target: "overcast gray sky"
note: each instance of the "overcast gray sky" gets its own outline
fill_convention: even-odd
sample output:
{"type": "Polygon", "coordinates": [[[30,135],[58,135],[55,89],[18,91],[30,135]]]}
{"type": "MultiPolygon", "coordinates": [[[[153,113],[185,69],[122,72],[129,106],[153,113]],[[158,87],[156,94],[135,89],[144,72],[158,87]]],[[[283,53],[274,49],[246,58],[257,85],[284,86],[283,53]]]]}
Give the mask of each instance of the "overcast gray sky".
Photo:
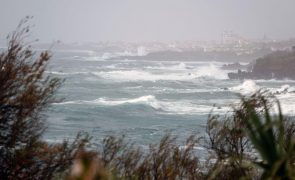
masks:
{"type": "Polygon", "coordinates": [[[295,37],[295,0],[0,0],[0,39],[6,36],[7,33],[14,29],[20,19],[28,15],[35,16],[31,23],[37,26],[33,29],[34,35],[44,42],[51,42],[54,40],[61,40],[66,42],[105,41],[151,41],[155,40],[159,41],[178,40],[219,40],[222,30],[231,30],[243,36],[250,38],[261,38],[265,34],[269,37],[276,39],[286,39],[290,37],[295,37]]]}

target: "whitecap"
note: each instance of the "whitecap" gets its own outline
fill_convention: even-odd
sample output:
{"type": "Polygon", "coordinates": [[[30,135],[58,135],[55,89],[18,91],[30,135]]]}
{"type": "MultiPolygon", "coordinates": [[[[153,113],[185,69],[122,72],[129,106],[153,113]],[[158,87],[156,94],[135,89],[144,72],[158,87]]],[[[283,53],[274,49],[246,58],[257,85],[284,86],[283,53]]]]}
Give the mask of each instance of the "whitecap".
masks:
{"type": "Polygon", "coordinates": [[[114,106],[126,104],[145,104],[150,106],[156,109],[160,109],[161,107],[155,97],[151,95],[146,95],[148,96],[142,96],[137,98],[131,99],[111,99],[103,97],[90,101],[83,100],[73,101],[69,101],[58,103],[54,103],[57,104],[61,105],[72,104],[92,104],[108,106],[114,106]]]}
{"type": "MultiPolygon", "coordinates": [[[[295,115],[295,88],[289,85],[284,85],[279,88],[272,88],[270,91],[274,93],[274,94],[278,99],[282,108],[283,114],[290,115],[295,115]]],[[[275,111],[278,112],[278,110],[276,107],[275,111]]]]}
{"type": "Polygon", "coordinates": [[[269,91],[274,94],[282,94],[291,93],[295,93],[295,88],[287,84],[286,84],[284,85],[283,85],[279,88],[269,88],[269,91]]]}
{"type": "Polygon", "coordinates": [[[230,107],[215,107],[208,105],[196,104],[189,101],[182,100],[174,101],[162,100],[158,100],[155,96],[151,95],[145,95],[147,96],[142,96],[137,98],[127,99],[112,99],[104,97],[99,98],[91,101],[81,101],[83,100],[75,101],[69,101],[58,103],[54,103],[57,105],[80,104],[98,105],[109,106],[132,105],[138,105],[140,104],[149,106],[160,112],[158,113],[175,114],[206,114],[210,113],[211,110],[214,110],[214,112],[221,113],[225,113],[229,111],[230,111],[230,107]]]}
{"type": "Polygon", "coordinates": [[[58,75],[73,75],[82,74],[86,74],[89,72],[69,72],[55,71],[45,71],[46,73],[58,75]]]}
{"type": "MultiPolygon", "coordinates": [[[[243,84],[230,88],[229,89],[229,90],[240,93],[244,95],[250,95],[262,89],[262,90],[266,90],[274,95],[279,100],[282,110],[283,114],[290,115],[294,115],[295,113],[295,88],[287,84],[282,86],[278,88],[271,88],[261,87],[256,84],[253,80],[247,80],[243,82],[243,84]]],[[[278,113],[278,109],[275,104],[274,106],[273,113],[277,114],[278,113]]]]}
{"type": "Polygon", "coordinates": [[[185,73],[167,73],[163,74],[158,73],[158,74],[145,71],[135,70],[114,70],[116,71],[98,72],[93,72],[93,74],[102,78],[107,79],[121,81],[151,81],[166,80],[170,81],[177,80],[185,80],[183,81],[195,79],[197,77],[195,74],[185,73]]]}
{"type": "Polygon", "coordinates": [[[188,66],[183,62],[176,64],[168,64],[158,63],[157,65],[149,66],[144,67],[144,69],[160,70],[172,70],[170,71],[177,70],[183,70],[192,69],[192,67],[190,66],[188,66]]]}
{"type": "Polygon", "coordinates": [[[209,66],[203,66],[197,69],[197,76],[200,77],[208,77],[216,79],[228,79],[227,71],[225,71],[219,68],[215,65],[211,63],[209,66]]]}
{"type": "Polygon", "coordinates": [[[141,70],[121,70],[107,71],[93,72],[93,74],[100,77],[100,78],[121,81],[160,81],[158,80],[172,81],[176,80],[177,81],[190,81],[199,78],[220,79],[220,80],[224,79],[228,79],[228,77],[226,71],[222,70],[214,65],[212,64],[208,66],[203,66],[196,69],[182,71],[178,71],[172,72],[166,71],[152,72],[141,70]]]}
{"type": "Polygon", "coordinates": [[[88,57],[83,57],[83,59],[81,60],[86,61],[105,61],[105,59],[103,55],[102,57],[96,56],[92,56],[88,57]]]}
{"type": "Polygon", "coordinates": [[[256,92],[260,89],[262,89],[254,82],[256,81],[250,80],[246,80],[240,85],[229,88],[229,90],[240,93],[244,95],[246,95],[251,94],[256,92]]]}
{"type": "Polygon", "coordinates": [[[126,104],[143,104],[148,105],[156,109],[161,109],[161,106],[158,101],[155,97],[151,95],[146,95],[148,96],[142,96],[137,98],[131,99],[114,100],[110,100],[106,98],[100,98],[93,101],[88,101],[91,103],[95,103],[97,104],[110,106],[126,104]]]}

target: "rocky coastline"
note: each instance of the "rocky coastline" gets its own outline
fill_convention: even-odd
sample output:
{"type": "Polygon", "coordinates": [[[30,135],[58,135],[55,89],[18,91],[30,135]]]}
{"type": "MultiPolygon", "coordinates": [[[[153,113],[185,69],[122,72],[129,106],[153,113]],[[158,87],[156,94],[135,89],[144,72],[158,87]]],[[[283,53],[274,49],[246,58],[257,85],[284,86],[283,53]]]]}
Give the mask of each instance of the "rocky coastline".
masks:
{"type": "Polygon", "coordinates": [[[265,56],[256,60],[255,61],[251,70],[247,71],[242,70],[238,69],[236,73],[228,73],[228,77],[231,79],[285,79],[290,79],[295,80],[295,49],[294,47],[292,51],[278,51],[265,56]]]}

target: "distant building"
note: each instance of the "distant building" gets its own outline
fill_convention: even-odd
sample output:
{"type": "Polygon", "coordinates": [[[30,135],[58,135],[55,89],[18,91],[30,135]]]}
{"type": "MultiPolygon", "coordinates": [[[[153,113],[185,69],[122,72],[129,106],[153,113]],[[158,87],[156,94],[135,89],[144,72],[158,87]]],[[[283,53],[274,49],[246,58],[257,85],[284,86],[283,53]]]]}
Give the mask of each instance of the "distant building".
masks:
{"type": "Polygon", "coordinates": [[[235,41],[235,36],[233,32],[231,31],[223,31],[222,34],[222,44],[233,44],[235,41]]]}
{"type": "Polygon", "coordinates": [[[223,31],[222,34],[222,44],[227,45],[231,45],[229,44],[234,45],[234,44],[238,45],[247,44],[248,42],[244,39],[240,37],[240,36],[236,34],[232,31],[223,31]]]}
{"type": "Polygon", "coordinates": [[[143,56],[147,55],[146,48],[142,46],[141,46],[137,48],[137,55],[139,56],[143,56]]]}

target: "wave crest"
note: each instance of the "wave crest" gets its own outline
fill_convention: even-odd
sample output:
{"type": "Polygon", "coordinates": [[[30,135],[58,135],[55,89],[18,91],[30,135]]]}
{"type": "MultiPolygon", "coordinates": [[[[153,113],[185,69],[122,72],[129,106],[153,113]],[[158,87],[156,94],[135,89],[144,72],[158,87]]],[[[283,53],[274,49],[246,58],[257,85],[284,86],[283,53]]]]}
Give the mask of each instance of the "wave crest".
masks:
{"type": "MultiPolygon", "coordinates": [[[[163,71],[156,72],[152,72],[141,70],[119,70],[109,71],[93,72],[93,74],[99,77],[104,79],[108,79],[120,81],[160,81],[158,80],[172,81],[176,80],[177,81],[189,81],[200,78],[223,79],[228,79],[227,73],[214,65],[211,64],[210,66],[206,66],[200,67],[194,69],[178,71],[171,72],[171,71],[167,72],[163,71]]],[[[184,66],[182,65],[180,64],[180,66],[184,66]]]]}
{"type": "Polygon", "coordinates": [[[120,100],[109,100],[105,98],[100,98],[93,101],[92,102],[97,104],[104,105],[108,105],[112,106],[116,105],[131,104],[141,104],[148,105],[156,109],[161,109],[161,106],[158,101],[155,97],[156,96],[148,95],[147,96],[143,96],[136,98],[132,99],[120,100]]]}
{"type": "MultiPolygon", "coordinates": [[[[69,101],[60,103],[56,103],[60,105],[77,104],[83,104],[109,106],[131,105],[145,105],[151,107],[156,110],[160,112],[171,114],[206,114],[210,112],[213,108],[213,106],[207,105],[194,104],[194,103],[187,101],[164,101],[158,100],[155,96],[151,95],[145,95],[147,96],[142,96],[137,98],[129,99],[117,99],[99,98],[95,100],[91,101],[69,101]]],[[[219,113],[228,112],[230,109],[226,107],[220,108],[220,107],[215,110],[215,112],[221,112],[219,113]]]]}
{"type": "Polygon", "coordinates": [[[241,85],[235,86],[228,89],[235,92],[238,92],[242,94],[249,94],[254,93],[260,89],[262,89],[254,82],[256,81],[250,80],[245,80],[241,85]]]}

